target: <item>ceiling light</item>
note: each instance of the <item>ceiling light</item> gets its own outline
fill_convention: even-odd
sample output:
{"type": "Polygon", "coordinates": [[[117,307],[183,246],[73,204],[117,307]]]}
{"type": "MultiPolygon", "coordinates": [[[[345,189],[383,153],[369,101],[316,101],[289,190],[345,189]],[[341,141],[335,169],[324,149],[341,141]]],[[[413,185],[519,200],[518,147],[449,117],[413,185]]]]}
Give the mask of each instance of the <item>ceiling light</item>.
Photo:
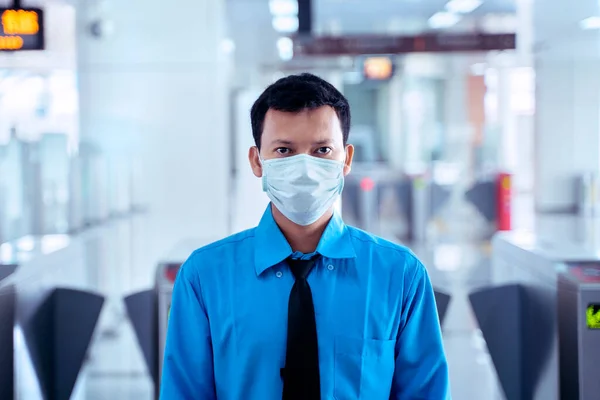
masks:
{"type": "Polygon", "coordinates": [[[600,16],[594,16],[585,19],[580,22],[580,25],[581,29],[587,30],[600,29],[600,16]]]}
{"type": "Polygon", "coordinates": [[[297,0],[269,0],[269,7],[270,11],[273,16],[283,16],[298,15],[298,4],[297,0]]]}
{"type": "Polygon", "coordinates": [[[439,12],[431,16],[429,20],[429,26],[433,29],[447,28],[457,24],[460,20],[460,16],[456,14],[448,12],[439,12]]]}
{"type": "Polygon", "coordinates": [[[451,0],[447,3],[446,8],[449,12],[463,14],[467,14],[472,12],[480,6],[481,6],[482,2],[481,0],[451,0]]]}
{"type": "Polygon", "coordinates": [[[277,47],[280,59],[284,61],[288,61],[292,59],[294,54],[293,49],[293,40],[288,37],[282,37],[277,40],[277,47]]]}
{"type": "Polygon", "coordinates": [[[290,33],[298,31],[299,22],[297,17],[291,16],[279,16],[273,18],[272,23],[274,29],[279,32],[284,33],[290,33]]]}

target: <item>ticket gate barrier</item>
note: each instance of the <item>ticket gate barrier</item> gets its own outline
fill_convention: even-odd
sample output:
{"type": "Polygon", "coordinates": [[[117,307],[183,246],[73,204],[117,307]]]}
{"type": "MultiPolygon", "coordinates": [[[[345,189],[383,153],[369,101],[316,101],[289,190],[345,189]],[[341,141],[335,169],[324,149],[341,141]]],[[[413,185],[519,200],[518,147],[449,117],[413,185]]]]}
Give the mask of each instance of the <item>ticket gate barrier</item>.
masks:
{"type": "Polygon", "coordinates": [[[594,399],[600,397],[600,342],[600,263],[585,264],[569,264],[566,271],[559,275],[558,288],[558,319],[560,372],[560,387],[561,399],[594,399]]]}
{"type": "Polygon", "coordinates": [[[51,400],[65,400],[71,397],[82,367],[104,303],[104,297],[89,290],[95,286],[85,279],[87,274],[78,260],[83,260],[85,246],[80,242],[76,243],[64,235],[46,235],[35,237],[26,237],[2,244],[9,249],[0,262],[0,274],[6,277],[0,280],[0,400],[17,398],[51,400]]]}
{"type": "Polygon", "coordinates": [[[511,215],[512,199],[511,184],[512,178],[510,174],[504,173],[478,179],[465,193],[465,199],[471,203],[480,214],[484,217],[490,228],[490,232],[503,231],[507,231],[511,230],[511,215]]]}
{"type": "Polygon", "coordinates": [[[13,274],[16,270],[18,266],[17,264],[4,264],[0,263],[0,281],[1,281],[6,278],[13,274]]]}
{"type": "Polygon", "coordinates": [[[498,213],[497,206],[496,208],[498,187],[495,179],[490,178],[488,179],[481,179],[476,181],[465,193],[466,200],[470,202],[485,219],[488,223],[492,223],[497,220],[498,213]]]}
{"type": "Polygon", "coordinates": [[[193,251],[209,243],[214,242],[216,238],[189,238],[181,241],[165,255],[163,261],[159,263],[156,269],[155,284],[152,288],[132,294],[124,298],[125,308],[133,327],[149,373],[154,383],[155,399],[159,396],[161,373],[168,321],[168,316],[171,305],[172,292],[176,276],[181,266],[193,251]]]}
{"type": "Polygon", "coordinates": [[[365,168],[361,170],[356,170],[346,178],[342,195],[342,213],[344,221],[348,224],[373,233],[400,238],[408,238],[410,234],[410,221],[411,187],[410,182],[402,173],[398,173],[385,168],[365,168]]]}
{"type": "Polygon", "coordinates": [[[438,213],[450,198],[450,191],[448,187],[436,183],[424,176],[410,176],[387,169],[357,170],[347,177],[342,198],[342,213],[346,223],[393,240],[405,240],[421,242],[426,240],[427,225],[438,213]]]}
{"type": "Polygon", "coordinates": [[[411,225],[409,239],[413,241],[420,242],[426,241],[427,237],[427,228],[430,221],[434,218],[449,199],[451,192],[449,187],[441,185],[424,176],[413,176],[411,179],[410,217],[411,225]]]}
{"type": "Polygon", "coordinates": [[[15,379],[14,358],[14,337],[15,315],[15,295],[14,286],[0,286],[0,399],[5,399],[9,400],[15,398],[15,392],[14,383],[15,379]]]}
{"type": "Polygon", "coordinates": [[[153,381],[155,390],[155,398],[158,398],[159,392],[159,382],[158,341],[158,316],[157,297],[155,289],[150,289],[127,296],[124,300],[128,316],[132,324],[149,373],[153,381]]]}
{"type": "Polygon", "coordinates": [[[169,311],[171,306],[171,298],[176,275],[183,262],[166,262],[158,265],[156,273],[156,284],[154,288],[132,294],[124,299],[128,315],[131,321],[148,369],[154,383],[156,399],[158,398],[161,375],[168,322],[169,311]]]}
{"type": "Polygon", "coordinates": [[[18,399],[16,383],[20,379],[16,376],[29,367],[33,368],[35,382],[27,382],[27,386],[35,385],[43,400],[68,400],[71,396],[78,376],[83,364],[104,300],[102,296],[84,291],[66,288],[52,288],[34,293],[18,284],[0,285],[0,354],[0,399],[18,399]],[[14,335],[17,326],[24,339],[24,344],[14,335]]]}
{"type": "Polygon", "coordinates": [[[451,299],[451,296],[443,292],[436,290],[434,290],[436,304],[440,325],[443,326],[443,325],[451,299]]]}
{"type": "MultiPolygon", "coordinates": [[[[481,331],[485,340],[499,380],[504,393],[507,400],[525,400],[542,399],[535,394],[541,382],[541,372],[548,366],[552,343],[552,322],[548,317],[544,309],[547,305],[538,299],[529,287],[519,284],[515,284],[482,289],[470,294],[469,299],[481,331]]],[[[546,399],[559,399],[555,396],[546,399]]]]}
{"type": "Polygon", "coordinates": [[[480,289],[469,295],[470,302],[486,343],[504,393],[508,400],[585,400],[598,398],[597,378],[600,374],[600,368],[595,367],[592,360],[599,356],[600,340],[600,331],[593,328],[597,302],[600,297],[600,284],[596,280],[600,274],[600,261],[595,250],[559,241],[537,238],[533,235],[514,232],[498,234],[494,237],[492,257],[492,286],[480,289]],[[588,311],[592,322],[586,321],[588,311]]]}
{"type": "MultiPolygon", "coordinates": [[[[0,399],[9,399],[13,397],[14,391],[14,374],[13,357],[14,345],[13,340],[14,332],[15,310],[15,295],[13,286],[4,287],[0,286],[0,399]]],[[[17,264],[0,264],[0,282],[14,273],[17,267],[17,264]]]]}

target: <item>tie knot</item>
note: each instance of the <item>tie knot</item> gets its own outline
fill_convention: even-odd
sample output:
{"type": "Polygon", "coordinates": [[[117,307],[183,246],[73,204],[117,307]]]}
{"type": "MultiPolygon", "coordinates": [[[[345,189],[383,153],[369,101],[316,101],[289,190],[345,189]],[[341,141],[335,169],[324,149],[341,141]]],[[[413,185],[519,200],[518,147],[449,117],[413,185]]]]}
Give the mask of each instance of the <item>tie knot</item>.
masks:
{"type": "Polygon", "coordinates": [[[288,259],[288,264],[296,280],[297,279],[306,279],[316,262],[318,258],[314,256],[314,258],[308,260],[294,259],[288,259]]]}

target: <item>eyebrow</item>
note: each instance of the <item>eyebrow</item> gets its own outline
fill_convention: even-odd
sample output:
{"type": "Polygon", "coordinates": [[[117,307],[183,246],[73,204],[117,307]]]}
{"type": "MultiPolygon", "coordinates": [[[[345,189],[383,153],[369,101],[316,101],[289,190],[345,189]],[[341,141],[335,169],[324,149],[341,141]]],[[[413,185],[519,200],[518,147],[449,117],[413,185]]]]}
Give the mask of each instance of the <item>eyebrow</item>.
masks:
{"type": "Polygon", "coordinates": [[[333,143],[333,141],[329,139],[324,139],[322,140],[318,140],[320,141],[313,142],[313,145],[328,145],[333,143]]]}
{"type": "Polygon", "coordinates": [[[288,140],[278,139],[275,140],[271,143],[274,144],[288,145],[287,146],[293,145],[293,142],[288,140]]]}
{"type": "MultiPolygon", "coordinates": [[[[277,139],[272,142],[272,144],[279,144],[283,145],[290,146],[294,144],[294,142],[287,140],[281,139],[277,139]]],[[[327,145],[333,143],[333,141],[329,139],[324,139],[314,142],[313,141],[313,145],[320,145],[318,146],[327,145]]]]}

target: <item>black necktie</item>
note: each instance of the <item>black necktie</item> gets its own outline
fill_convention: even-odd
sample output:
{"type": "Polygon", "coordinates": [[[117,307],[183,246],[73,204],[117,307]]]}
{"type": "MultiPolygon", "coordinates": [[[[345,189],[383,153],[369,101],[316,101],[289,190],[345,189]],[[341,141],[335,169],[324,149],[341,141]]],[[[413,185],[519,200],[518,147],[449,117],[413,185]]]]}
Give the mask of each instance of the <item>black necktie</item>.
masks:
{"type": "Polygon", "coordinates": [[[320,400],[320,384],[318,346],[314,307],[311,290],[307,278],[317,259],[307,260],[297,260],[287,259],[288,264],[296,280],[290,292],[288,307],[288,325],[286,359],[285,367],[282,371],[283,383],[283,400],[320,400]]]}

